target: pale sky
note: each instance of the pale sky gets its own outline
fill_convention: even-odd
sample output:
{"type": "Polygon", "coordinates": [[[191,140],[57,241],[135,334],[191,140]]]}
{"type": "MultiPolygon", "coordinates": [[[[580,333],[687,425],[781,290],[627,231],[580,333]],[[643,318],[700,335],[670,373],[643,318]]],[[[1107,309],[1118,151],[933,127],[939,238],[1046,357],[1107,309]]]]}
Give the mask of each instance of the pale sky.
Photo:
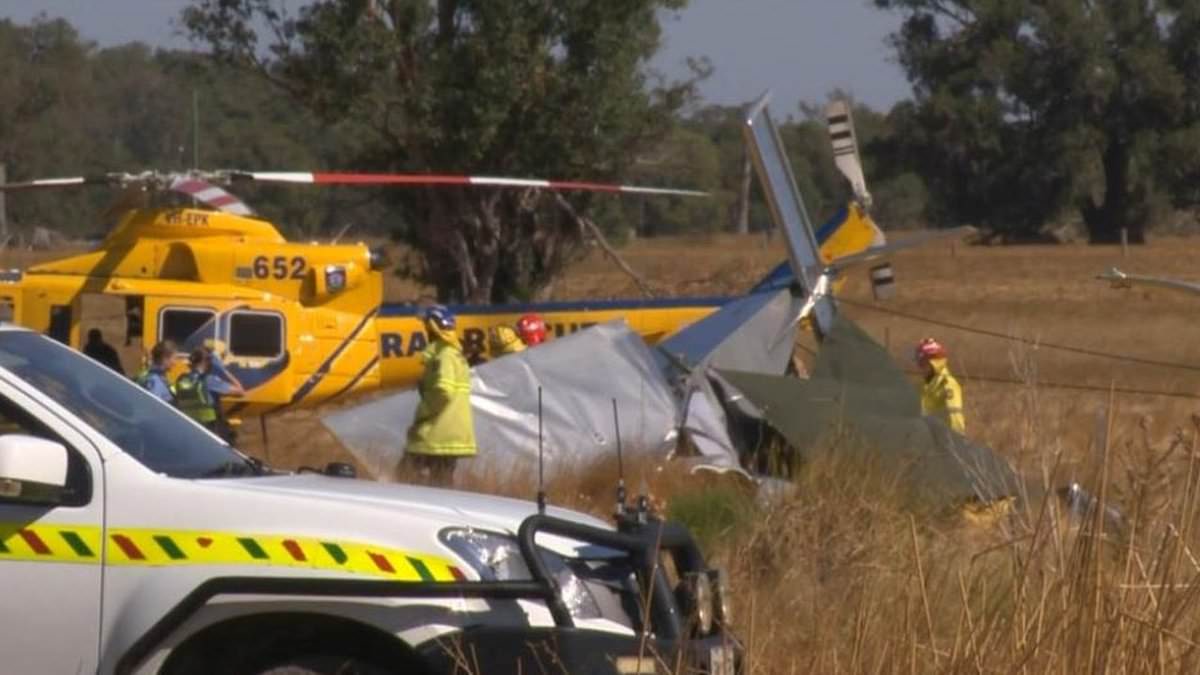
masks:
{"type": "MultiPolygon", "coordinates": [[[[662,17],[667,42],[653,64],[670,77],[686,75],[685,58],[708,56],[716,70],[701,90],[707,103],[742,104],[769,88],[776,111],[796,112],[799,100],[823,101],[827,92],[838,86],[874,108],[887,108],[912,92],[884,41],[887,34],[898,27],[899,17],[873,8],[869,0],[692,0],[687,10],[662,17]]],[[[87,38],[105,47],[138,39],[154,46],[188,48],[188,42],[176,33],[171,21],[188,0],[0,0],[0,17],[26,23],[40,12],[67,19],[87,38]]],[[[302,0],[286,0],[291,7],[303,4],[302,0]]]]}

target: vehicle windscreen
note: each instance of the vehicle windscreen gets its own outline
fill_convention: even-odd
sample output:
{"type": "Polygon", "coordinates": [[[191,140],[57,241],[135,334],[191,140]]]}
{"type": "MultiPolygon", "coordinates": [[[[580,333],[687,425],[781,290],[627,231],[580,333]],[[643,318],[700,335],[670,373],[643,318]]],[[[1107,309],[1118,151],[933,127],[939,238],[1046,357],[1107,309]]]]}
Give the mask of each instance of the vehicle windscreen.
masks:
{"type": "Polygon", "coordinates": [[[2,331],[0,335],[0,365],[54,400],[90,425],[98,432],[153,471],[180,478],[200,478],[258,473],[246,458],[134,383],[72,350],[35,333],[19,331],[2,331]]]}

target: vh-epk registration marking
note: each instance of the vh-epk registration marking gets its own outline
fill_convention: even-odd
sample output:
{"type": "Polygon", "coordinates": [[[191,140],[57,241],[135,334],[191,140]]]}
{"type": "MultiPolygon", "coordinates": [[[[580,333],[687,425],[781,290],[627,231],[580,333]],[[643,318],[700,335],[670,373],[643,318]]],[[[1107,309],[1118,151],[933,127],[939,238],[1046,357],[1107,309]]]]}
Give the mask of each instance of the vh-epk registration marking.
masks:
{"type": "Polygon", "coordinates": [[[94,564],[99,564],[102,545],[109,565],[161,566],[187,564],[280,566],[339,571],[404,581],[446,582],[466,579],[461,571],[444,558],[354,542],[306,537],[220,532],[127,528],[111,528],[104,537],[101,528],[92,526],[0,524],[0,563],[9,560],[94,564]]]}

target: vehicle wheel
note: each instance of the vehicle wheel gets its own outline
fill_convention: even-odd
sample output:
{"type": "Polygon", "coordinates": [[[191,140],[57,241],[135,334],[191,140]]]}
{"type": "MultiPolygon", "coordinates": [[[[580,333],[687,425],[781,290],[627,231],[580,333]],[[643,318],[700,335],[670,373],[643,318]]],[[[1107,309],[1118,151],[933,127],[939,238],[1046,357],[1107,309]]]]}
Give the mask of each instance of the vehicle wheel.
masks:
{"type": "Polygon", "coordinates": [[[257,675],[396,675],[395,671],[388,670],[353,658],[328,654],[297,657],[259,671],[257,675]]]}

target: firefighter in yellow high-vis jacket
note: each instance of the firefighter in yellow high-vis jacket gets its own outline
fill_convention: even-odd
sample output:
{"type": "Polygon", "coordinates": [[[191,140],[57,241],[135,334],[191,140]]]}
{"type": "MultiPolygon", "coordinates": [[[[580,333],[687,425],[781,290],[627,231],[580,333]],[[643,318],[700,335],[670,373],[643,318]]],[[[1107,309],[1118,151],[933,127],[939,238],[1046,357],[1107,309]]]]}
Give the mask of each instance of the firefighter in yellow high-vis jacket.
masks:
{"type": "Polygon", "coordinates": [[[963,406],[963,394],[961,386],[949,370],[947,353],[943,345],[932,338],[925,338],[916,347],[915,358],[924,375],[921,397],[922,414],[939,417],[952,429],[961,434],[965,434],[965,420],[963,406]]]}
{"type": "Polygon", "coordinates": [[[422,352],[424,372],[418,386],[420,400],[412,424],[408,429],[404,463],[409,471],[436,485],[451,484],[458,458],[472,457],[477,453],[470,400],[470,370],[457,334],[455,316],[446,308],[439,305],[425,309],[423,317],[430,345],[422,352]]]}

